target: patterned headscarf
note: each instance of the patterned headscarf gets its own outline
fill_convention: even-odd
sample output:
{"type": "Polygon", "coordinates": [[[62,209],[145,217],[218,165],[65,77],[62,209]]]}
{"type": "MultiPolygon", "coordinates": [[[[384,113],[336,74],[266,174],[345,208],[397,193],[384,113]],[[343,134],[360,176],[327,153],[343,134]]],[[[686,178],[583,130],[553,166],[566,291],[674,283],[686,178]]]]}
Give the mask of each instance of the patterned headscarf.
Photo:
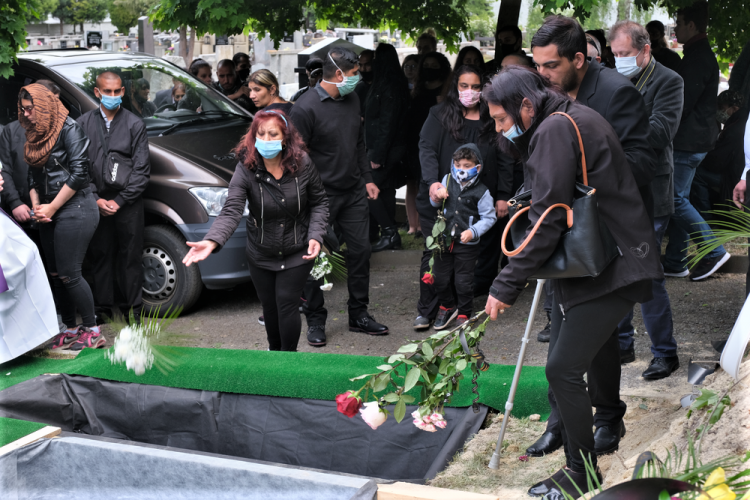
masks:
{"type": "Polygon", "coordinates": [[[21,108],[21,97],[19,93],[18,108],[18,115],[20,123],[26,131],[26,142],[24,152],[24,158],[27,164],[32,167],[41,167],[45,165],[53,148],[56,143],[65,121],[68,115],[68,111],[57,97],[45,87],[39,84],[32,84],[21,88],[22,93],[24,89],[30,94],[34,109],[36,120],[35,124],[31,123],[25,116],[21,108]]]}

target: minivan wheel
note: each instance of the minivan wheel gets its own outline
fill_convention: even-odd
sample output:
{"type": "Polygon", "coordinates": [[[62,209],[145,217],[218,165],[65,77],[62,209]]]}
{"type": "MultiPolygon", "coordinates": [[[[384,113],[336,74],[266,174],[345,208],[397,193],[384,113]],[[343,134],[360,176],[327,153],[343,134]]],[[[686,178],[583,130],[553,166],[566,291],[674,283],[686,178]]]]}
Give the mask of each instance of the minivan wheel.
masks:
{"type": "Polygon", "coordinates": [[[203,287],[198,265],[187,267],[181,263],[190,248],[185,244],[185,239],[176,228],[165,225],[154,225],[145,227],[144,234],[144,246],[142,255],[143,277],[143,307],[146,314],[154,313],[158,308],[162,317],[169,308],[182,307],[184,312],[192,307],[199,297],[203,287]]]}

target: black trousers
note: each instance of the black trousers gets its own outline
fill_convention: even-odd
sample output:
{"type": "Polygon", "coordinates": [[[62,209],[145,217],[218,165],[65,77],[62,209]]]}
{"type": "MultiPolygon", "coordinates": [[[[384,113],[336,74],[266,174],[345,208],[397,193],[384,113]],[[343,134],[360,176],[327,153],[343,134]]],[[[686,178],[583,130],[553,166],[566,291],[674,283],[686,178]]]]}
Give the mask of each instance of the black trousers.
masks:
{"type": "Polygon", "coordinates": [[[509,218],[505,217],[498,220],[493,227],[482,236],[478,245],[479,249],[478,259],[474,273],[474,289],[476,295],[488,294],[491,285],[499,273],[499,264],[502,257],[501,241],[502,233],[509,218]]]}
{"type": "Polygon", "coordinates": [[[81,273],[83,260],[90,242],[99,222],[99,212],[93,195],[88,188],[78,192],[52,216],[52,222],[39,224],[39,232],[48,273],[52,276],[54,299],[65,326],[72,327],[76,325],[76,310],[81,314],[83,326],[92,327],[96,325],[93,296],[89,285],[83,278],[81,273]]]}
{"type": "Polygon", "coordinates": [[[102,216],[89,248],[89,256],[92,266],[94,298],[96,313],[99,318],[112,318],[116,308],[128,319],[131,309],[136,320],[140,317],[142,306],[143,270],[142,264],[144,221],[144,208],[143,201],[140,196],[131,204],[122,206],[113,216],[102,216]]]}
{"type": "Polygon", "coordinates": [[[433,285],[438,296],[438,304],[448,309],[458,306],[458,315],[471,317],[473,310],[472,306],[474,294],[474,271],[480,251],[479,244],[469,245],[456,242],[451,250],[442,253],[436,256],[433,268],[433,272],[435,276],[435,284],[433,285]],[[451,284],[451,276],[453,279],[457,297],[455,300],[451,284]]]}
{"type": "MultiPolygon", "coordinates": [[[[417,306],[418,314],[431,320],[435,320],[439,305],[439,298],[436,290],[434,286],[425,284],[421,279],[425,272],[429,271],[429,261],[434,251],[424,248],[419,273],[419,278],[420,294],[417,306]]],[[[435,220],[426,218],[420,214],[420,224],[422,232],[426,237],[432,235],[432,231],[435,220]]]]}
{"type": "Polygon", "coordinates": [[[634,302],[612,293],[570,308],[564,315],[554,299],[551,321],[551,334],[546,371],[546,375],[560,415],[558,426],[563,439],[567,466],[577,472],[585,472],[585,467],[582,455],[591,458],[595,467],[596,459],[592,427],[594,423],[591,400],[597,401],[597,418],[622,419],[626,410],[626,405],[619,397],[621,371],[617,325],[624,315],[634,306],[634,302]],[[583,377],[587,373],[588,389],[583,377]]]}
{"type": "Polygon", "coordinates": [[[301,319],[298,309],[301,294],[313,265],[314,261],[295,267],[277,271],[260,268],[249,260],[249,269],[254,286],[262,304],[266,331],[270,351],[296,351],[301,331],[301,319]]]}
{"type": "Polygon", "coordinates": [[[381,229],[395,226],[396,196],[396,191],[392,177],[394,173],[392,169],[388,169],[384,166],[380,168],[372,171],[373,181],[380,190],[379,197],[375,200],[368,200],[368,204],[370,213],[370,231],[376,233],[379,225],[381,229]]]}
{"type": "MultiPolygon", "coordinates": [[[[329,195],[329,224],[333,224],[340,229],[344,242],[347,246],[346,263],[348,275],[347,285],[349,293],[348,306],[349,318],[354,320],[359,319],[366,315],[369,302],[369,288],[371,247],[369,239],[369,212],[365,190],[364,186],[344,195],[329,195]]],[[[302,309],[309,325],[325,325],[327,317],[327,311],[324,306],[324,297],[319,282],[309,281],[304,288],[304,296],[307,301],[302,309]]]]}

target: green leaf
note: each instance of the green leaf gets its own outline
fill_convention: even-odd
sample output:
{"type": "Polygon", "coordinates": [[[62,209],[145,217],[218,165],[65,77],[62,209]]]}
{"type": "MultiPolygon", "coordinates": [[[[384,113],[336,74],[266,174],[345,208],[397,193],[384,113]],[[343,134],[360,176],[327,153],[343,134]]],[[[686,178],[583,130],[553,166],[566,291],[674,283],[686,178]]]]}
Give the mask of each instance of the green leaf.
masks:
{"type": "Polygon", "coordinates": [[[389,363],[393,363],[396,361],[404,359],[406,357],[402,354],[394,354],[389,357],[387,361],[389,363]]]}
{"type": "Polygon", "coordinates": [[[434,265],[434,260],[435,262],[434,254],[430,259],[428,265],[430,269],[432,269],[434,265]]]}
{"type": "Polygon", "coordinates": [[[427,342],[423,342],[422,345],[422,352],[427,358],[431,358],[433,355],[433,350],[429,343],[427,342]]]}
{"type": "Polygon", "coordinates": [[[436,222],[435,227],[438,232],[442,233],[445,229],[446,225],[444,220],[442,219],[440,219],[436,222]]]}
{"type": "Polygon", "coordinates": [[[394,417],[398,424],[403,420],[406,412],[406,404],[403,399],[399,399],[399,400],[396,404],[394,411],[394,417]]]}
{"type": "Polygon", "coordinates": [[[666,490],[663,490],[659,493],[658,500],[670,500],[671,496],[666,490]]]}
{"type": "Polygon", "coordinates": [[[456,364],[456,370],[458,371],[462,371],[466,368],[468,364],[466,360],[467,359],[460,359],[456,364]]]}
{"type": "Polygon", "coordinates": [[[386,371],[394,369],[392,368],[394,367],[388,364],[383,364],[385,365],[380,365],[376,368],[382,371],[386,371]]]}
{"type": "Polygon", "coordinates": [[[372,385],[374,392],[378,392],[382,391],[386,389],[390,380],[390,374],[386,373],[383,373],[375,379],[375,381],[372,385]]]}
{"type": "Polygon", "coordinates": [[[448,367],[450,363],[450,359],[446,358],[444,358],[441,362],[439,368],[439,373],[445,375],[447,367],[448,367]]]}
{"type": "Polygon", "coordinates": [[[402,353],[411,353],[416,352],[418,348],[418,344],[414,343],[410,343],[402,346],[397,350],[397,352],[402,353]]]}
{"type": "Polygon", "coordinates": [[[434,238],[431,236],[427,236],[425,242],[426,247],[429,249],[433,248],[434,242],[434,238]]]}
{"type": "Polygon", "coordinates": [[[408,392],[410,390],[415,386],[419,379],[420,375],[420,370],[417,368],[412,368],[405,377],[404,392],[408,392]]]}
{"type": "Polygon", "coordinates": [[[360,380],[377,374],[365,374],[363,375],[348,379],[351,381],[353,381],[360,380]]]}
{"type": "Polygon", "coordinates": [[[386,402],[393,403],[397,402],[399,399],[399,395],[394,392],[392,392],[385,395],[384,398],[386,402]]]}
{"type": "Polygon", "coordinates": [[[408,405],[408,403],[413,403],[415,400],[415,398],[409,395],[404,394],[404,395],[401,396],[401,399],[405,401],[408,405]]]}

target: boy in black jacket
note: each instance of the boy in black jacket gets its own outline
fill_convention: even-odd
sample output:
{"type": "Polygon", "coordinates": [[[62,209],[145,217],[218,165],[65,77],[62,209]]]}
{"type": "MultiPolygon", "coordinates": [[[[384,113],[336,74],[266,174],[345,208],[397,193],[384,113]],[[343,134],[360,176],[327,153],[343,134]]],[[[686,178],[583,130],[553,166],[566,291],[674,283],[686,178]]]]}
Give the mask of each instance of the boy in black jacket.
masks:
{"type": "MultiPolygon", "coordinates": [[[[437,190],[435,198],[430,198],[432,207],[441,207],[446,220],[444,234],[449,235],[452,241],[448,248],[435,255],[432,274],[440,306],[434,326],[436,330],[445,329],[458,315],[458,324],[464,323],[472,314],[472,307],[474,283],[474,271],[480,248],[478,244],[481,236],[487,232],[496,222],[494,202],[488,188],[479,181],[479,173],[482,167],[482,159],[478,147],[472,143],[458,147],[453,156],[453,163],[450,174],[446,174],[440,182],[444,187],[437,190]],[[450,284],[453,275],[458,301],[456,307],[450,284]]],[[[422,279],[431,280],[427,274],[422,279]]]]}

